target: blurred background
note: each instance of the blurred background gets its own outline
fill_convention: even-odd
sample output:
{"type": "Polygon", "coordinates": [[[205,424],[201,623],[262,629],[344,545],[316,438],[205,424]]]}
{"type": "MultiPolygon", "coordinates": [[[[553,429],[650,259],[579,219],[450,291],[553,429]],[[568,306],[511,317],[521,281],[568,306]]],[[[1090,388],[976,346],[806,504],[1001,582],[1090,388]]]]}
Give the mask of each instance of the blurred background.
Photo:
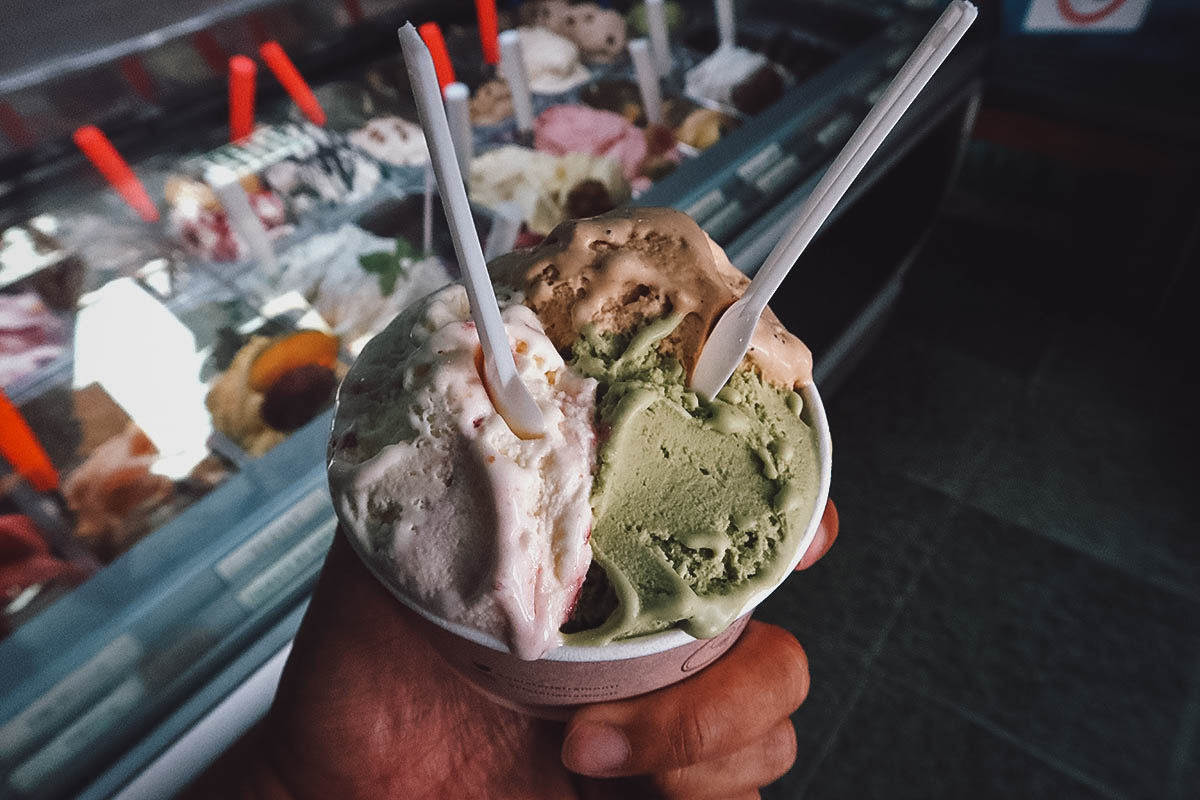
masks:
{"type": "MultiPolygon", "coordinates": [[[[814,687],[795,719],[801,749],[795,766],[764,797],[1034,797],[1191,798],[1200,796],[1200,563],[1195,356],[1188,345],[1200,296],[1200,9],[1190,0],[981,0],[979,19],[792,272],[771,306],[812,348],[835,439],[834,489],[842,535],[827,558],[777,591],[757,614],[794,632],[808,651],[814,687]]],[[[394,32],[404,20],[440,23],[455,74],[477,98],[493,74],[468,0],[256,0],[54,3],[9,0],[0,54],[0,389],[0,797],[169,798],[264,713],[334,528],[323,466],[331,387],[366,339],[402,305],[418,263],[457,274],[437,200],[425,235],[425,148],[411,143],[414,115],[394,32]],[[229,64],[239,54],[258,64],[252,133],[231,137],[229,64]],[[316,94],[323,120],[294,103],[260,49],[276,41],[316,94]],[[268,244],[243,227],[210,183],[214,164],[234,171],[268,244]],[[263,378],[247,365],[262,352],[307,368],[305,381],[263,378]]],[[[945,4],[921,0],[737,0],[737,44],[767,57],[763,82],[730,99],[689,92],[686,74],[717,47],[711,2],[667,2],[671,46],[661,83],[677,153],[668,164],[607,189],[606,202],[673,206],[689,213],[752,275],[814,184],[945,4]]],[[[576,41],[576,85],[535,88],[535,112],[563,102],[608,109],[647,125],[624,48],[576,41]]],[[[495,200],[484,167],[471,195],[481,237],[499,247],[536,243],[547,221],[495,200]]],[[[472,106],[471,146],[477,156],[523,140],[514,122],[472,106]]],[[[645,9],[619,0],[602,3],[632,36],[645,34],[645,9]]],[[[500,2],[501,29],[528,19],[517,3],[500,2]]]]}

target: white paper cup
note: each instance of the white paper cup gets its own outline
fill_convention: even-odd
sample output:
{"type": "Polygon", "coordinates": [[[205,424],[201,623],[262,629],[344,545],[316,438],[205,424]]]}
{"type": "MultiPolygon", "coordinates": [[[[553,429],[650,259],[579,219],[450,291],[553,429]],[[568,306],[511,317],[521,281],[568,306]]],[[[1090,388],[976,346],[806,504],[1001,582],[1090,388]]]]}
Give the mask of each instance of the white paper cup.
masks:
{"type": "MultiPolygon", "coordinates": [[[[783,582],[763,590],[750,598],[735,621],[724,631],[711,639],[697,639],[677,628],[598,646],[560,646],[536,661],[520,660],[501,640],[427,611],[381,578],[369,558],[362,553],[356,536],[348,535],[348,539],[367,567],[405,606],[434,624],[431,644],[455,671],[492,701],[527,714],[552,719],[565,719],[581,704],[622,699],[653,691],[681,680],[711,664],[734,644],[749,622],[751,612],[783,582]]],[[[819,484],[813,512],[783,580],[789,576],[814,540],[827,503],[831,479],[832,445],[826,414],[817,388],[811,384],[802,390],[806,415],[818,436],[819,484]]]]}

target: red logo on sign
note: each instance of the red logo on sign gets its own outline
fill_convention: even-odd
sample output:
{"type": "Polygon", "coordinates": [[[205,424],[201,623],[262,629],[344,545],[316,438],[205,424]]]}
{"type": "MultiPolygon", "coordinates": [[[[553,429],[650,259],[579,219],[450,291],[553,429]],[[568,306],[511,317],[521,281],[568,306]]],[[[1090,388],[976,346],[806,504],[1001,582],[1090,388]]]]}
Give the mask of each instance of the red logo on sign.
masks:
{"type": "Polygon", "coordinates": [[[1057,7],[1064,19],[1072,23],[1083,25],[1094,23],[1112,14],[1125,4],[1126,0],[1112,0],[1098,9],[1091,11],[1079,11],[1073,6],[1079,0],[1057,0],[1057,7]]]}

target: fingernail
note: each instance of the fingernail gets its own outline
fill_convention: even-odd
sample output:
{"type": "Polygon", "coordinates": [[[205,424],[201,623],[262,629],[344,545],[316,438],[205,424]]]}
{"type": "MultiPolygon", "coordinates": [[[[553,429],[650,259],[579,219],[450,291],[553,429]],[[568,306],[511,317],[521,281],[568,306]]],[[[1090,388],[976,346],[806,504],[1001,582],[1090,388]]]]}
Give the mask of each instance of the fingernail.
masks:
{"type": "Polygon", "coordinates": [[[599,723],[584,723],[574,728],[564,743],[563,750],[563,761],[568,768],[578,773],[599,777],[614,774],[629,761],[630,753],[629,741],[621,729],[611,725],[599,723]]]}

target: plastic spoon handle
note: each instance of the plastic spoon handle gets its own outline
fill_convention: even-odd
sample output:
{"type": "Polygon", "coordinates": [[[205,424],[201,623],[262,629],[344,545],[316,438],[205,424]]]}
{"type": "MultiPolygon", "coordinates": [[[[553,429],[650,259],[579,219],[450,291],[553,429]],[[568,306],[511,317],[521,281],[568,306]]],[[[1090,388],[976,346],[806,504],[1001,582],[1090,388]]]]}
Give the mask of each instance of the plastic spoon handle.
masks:
{"type": "Polygon", "coordinates": [[[643,38],[629,40],[628,48],[635,70],[638,85],[641,93],[646,120],[650,124],[660,124],[662,120],[662,101],[659,83],[660,78],[654,63],[648,40],[643,38]]]}
{"type": "Polygon", "coordinates": [[[693,372],[692,387],[702,395],[711,397],[723,386],[744,355],[760,315],[791,268],[901,117],[960,40],[977,16],[977,8],[965,0],[954,0],[908,59],[802,205],[792,226],[771,252],[743,296],[725,311],[706,342],[693,372]]]}
{"type": "Polygon", "coordinates": [[[664,0],[646,0],[645,6],[647,19],[647,26],[660,76],[666,76],[670,74],[673,66],[664,4],[664,0]]]}
{"type": "Polygon", "coordinates": [[[448,84],[443,90],[446,114],[450,127],[452,140],[458,160],[460,171],[464,178],[469,178],[470,165],[473,159],[473,140],[469,112],[469,91],[466,85],[460,82],[448,84]]]}
{"type": "Polygon", "coordinates": [[[205,172],[205,180],[216,195],[225,211],[231,225],[246,241],[250,249],[252,257],[271,275],[277,274],[278,262],[271,239],[262,221],[254,211],[249,197],[234,171],[222,165],[213,165],[205,172]]]}
{"type": "Polygon", "coordinates": [[[531,132],[533,124],[533,113],[532,98],[525,66],[522,43],[518,31],[508,30],[499,34],[499,43],[501,50],[500,72],[510,88],[518,130],[531,132]]]}
{"type": "Polygon", "coordinates": [[[471,309],[483,350],[485,374],[497,410],[514,434],[524,439],[543,435],[545,425],[541,410],[518,374],[472,217],[465,188],[454,149],[432,59],[415,28],[409,22],[399,30],[399,37],[420,120],[429,146],[431,161],[448,221],[471,309]]]}
{"type": "Polygon", "coordinates": [[[719,39],[719,49],[730,49],[736,46],[736,27],[733,0],[715,0],[717,23],[719,39]]]}

